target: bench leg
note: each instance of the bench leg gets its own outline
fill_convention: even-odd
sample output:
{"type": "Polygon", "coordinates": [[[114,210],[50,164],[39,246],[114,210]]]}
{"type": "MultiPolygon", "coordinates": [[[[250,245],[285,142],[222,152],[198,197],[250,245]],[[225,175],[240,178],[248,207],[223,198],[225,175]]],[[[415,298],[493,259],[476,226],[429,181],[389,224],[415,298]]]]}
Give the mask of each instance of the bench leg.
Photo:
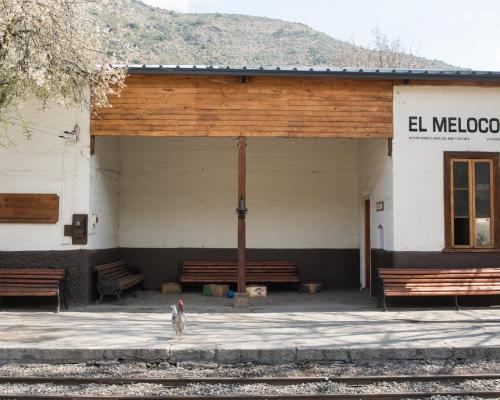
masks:
{"type": "Polygon", "coordinates": [[[456,306],[457,311],[460,311],[460,307],[458,301],[458,297],[456,296],[454,296],[455,304],[455,308],[456,306]]]}
{"type": "Polygon", "coordinates": [[[378,297],[377,308],[379,308],[383,306],[384,310],[384,311],[388,311],[386,299],[386,298],[385,294],[383,290],[384,289],[380,290],[378,297]]]}
{"type": "Polygon", "coordinates": [[[124,302],[121,296],[121,293],[119,293],[115,296],[117,296],[118,301],[120,305],[124,305],[125,304],[125,300],[124,302]]]}
{"type": "Polygon", "coordinates": [[[136,293],[135,293],[133,289],[130,290],[131,295],[133,298],[137,298],[138,297],[136,293]]]}
{"type": "Polygon", "coordinates": [[[60,293],[58,290],[57,295],[57,306],[56,313],[59,313],[60,311],[60,293]]]}
{"type": "Polygon", "coordinates": [[[11,297],[5,297],[1,299],[1,303],[3,303],[3,306],[6,308],[10,308],[11,304],[10,305],[9,298],[11,297]]]}
{"type": "Polygon", "coordinates": [[[96,304],[100,304],[102,301],[104,297],[104,295],[101,291],[99,299],[94,303],[96,304]]]}

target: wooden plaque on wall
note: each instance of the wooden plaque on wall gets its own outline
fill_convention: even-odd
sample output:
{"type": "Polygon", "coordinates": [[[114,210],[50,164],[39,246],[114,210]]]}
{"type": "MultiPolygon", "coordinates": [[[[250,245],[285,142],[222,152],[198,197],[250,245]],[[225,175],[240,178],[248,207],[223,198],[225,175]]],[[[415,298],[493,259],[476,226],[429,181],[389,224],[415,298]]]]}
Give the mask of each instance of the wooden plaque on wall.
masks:
{"type": "Polygon", "coordinates": [[[0,194],[0,223],[40,223],[53,224],[57,223],[59,214],[59,196],[54,194],[0,194]]]}

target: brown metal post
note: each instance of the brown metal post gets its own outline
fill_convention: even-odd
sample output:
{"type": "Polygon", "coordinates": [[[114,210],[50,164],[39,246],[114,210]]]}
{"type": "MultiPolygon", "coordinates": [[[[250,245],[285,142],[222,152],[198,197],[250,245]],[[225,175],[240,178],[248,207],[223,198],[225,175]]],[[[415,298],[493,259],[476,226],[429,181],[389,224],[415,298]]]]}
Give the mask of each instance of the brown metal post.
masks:
{"type": "Polygon", "coordinates": [[[246,293],[246,234],[245,219],[247,210],[246,207],[246,137],[238,137],[238,206],[237,210],[238,214],[238,275],[237,293],[246,293]]]}

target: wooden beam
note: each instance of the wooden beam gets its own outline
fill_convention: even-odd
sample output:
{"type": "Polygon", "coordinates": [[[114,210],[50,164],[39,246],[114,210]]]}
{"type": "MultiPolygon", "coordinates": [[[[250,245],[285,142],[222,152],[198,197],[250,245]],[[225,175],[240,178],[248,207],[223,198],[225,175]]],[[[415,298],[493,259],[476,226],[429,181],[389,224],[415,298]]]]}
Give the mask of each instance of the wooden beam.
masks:
{"type": "Polygon", "coordinates": [[[238,137],[238,206],[237,210],[238,214],[238,252],[237,256],[238,272],[238,278],[237,293],[246,293],[246,232],[245,219],[247,210],[246,207],[246,137],[238,137]]]}
{"type": "Polygon", "coordinates": [[[393,134],[393,83],[389,80],[374,81],[347,79],[315,78],[249,77],[244,84],[239,76],[212,77],[202,76],[179,76],[128,75],[126,82],[127,86],[120,96],[109,95],[110,107],[100,108],[91,118],[91,134],[98,136],[153,136],[176,137],[188,136],[253,137],[323,137],[363,139],[368,138],[391,138],[393,134]]]}

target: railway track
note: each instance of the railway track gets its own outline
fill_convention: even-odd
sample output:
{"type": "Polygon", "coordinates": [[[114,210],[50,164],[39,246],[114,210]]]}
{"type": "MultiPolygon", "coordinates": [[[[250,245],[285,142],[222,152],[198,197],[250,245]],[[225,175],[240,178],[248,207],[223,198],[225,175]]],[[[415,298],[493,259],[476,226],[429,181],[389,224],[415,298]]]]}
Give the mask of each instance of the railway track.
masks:
{"type": "Polygon", "coordinates": [[[457,382],[469,380],[500,380],[500,374],[465,374],[463,375],[388,375],[366,376],[304,376],[282,377],[200,377],[178,378],[140,377],[135,378],[125,377],[72,377],[0,376],[0,384],[14,383],[21,384],[33,384],[46,383],[69,386],[87,384],[114,385],[124,385],[140,383],[155,384],[167,386],[183,386],[191,384],[223,384],[232,385],[255,384],[260,383],[272,385],[294,385],[307,383],[330,382],[349,384],[370,384],[380,382],[415,382],[452,381],[457,382]]]}
{"type": "Polygon", "coordinates": [[[427,399],[436,396],[446,396],[462,398],[469,397],[476,397],[484,399],[499,399],[500,392],[483,392],[479,391],[463,392],[450,392],[433,392],[389,393],[333,394],[316,394],[294,395],[236,395],[192,396],[188,395],[156,396],[128,396],[72,395],[1,395],[0,399],[19,400],[88,400],[92,399],[115,400],[213,400],[217,399],[228,400],[304,400],[308,399],[319,400],[383,400],[406,399],[427,399]]]}
{"type": "MultiPolygon", "coordinates": [[[[87,377],[42,377],[0,376],[0,385],[9,384],[21,384],[25,385],[48,384],[63,386],[94,385],[117,385],[152,384],[170,387],[181,387],[195,384],[210,385],[241,385],[264,384],[272,386],[288,386],[324,382],[340,383],[359,387],[384,382],[419,382],[452,383],[468,381],[483,381],[500,380],[500,374],[469,374],[465,375],[406,375],[384,376],[326,376],[286,377],[220,377],[186,378],[168,378],[146,377],[135,378],[87,377]]],[[[13,393],[9,394],[0,394],[0,399],[23,400],[27,399],[44,400],[66,400],[70,399],[77,400],[99,399],[114,400],[212,400],[216,399],[247,400],[277,399],[286,400],[317,399],[315,400],[328,399],[402,399],[429,398],[433,396],[448,396],[488,398],[500,398],[500,391],[466,390],[457,391],[443,390],[444,391],[422,392],[356,393],[310,394],[228,395],[160,395],[156,396],[146,395],[142,396],[132,395],[98,395],[34,394],[13,393]]]]}

